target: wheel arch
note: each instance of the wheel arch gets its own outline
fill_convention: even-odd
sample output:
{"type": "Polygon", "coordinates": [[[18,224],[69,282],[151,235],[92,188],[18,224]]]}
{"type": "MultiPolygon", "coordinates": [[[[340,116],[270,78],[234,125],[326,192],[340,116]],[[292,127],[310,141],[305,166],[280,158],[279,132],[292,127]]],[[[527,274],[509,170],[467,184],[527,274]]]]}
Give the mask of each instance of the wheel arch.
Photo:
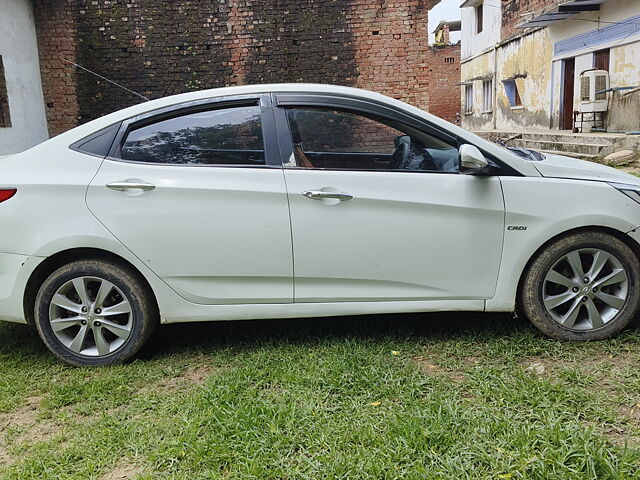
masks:
{"type": "Polygon", "coordinates": [[[35,326],[34,312],[35,300],[41,285],[51,273],[62,266],[71,262],[81,260],[100,260],[112,262],[128,269],[137,276],[143,284],[154,304],[157,312],[159,312],[159,305],[154,291],[149,282],[139,269],[126,259],[112,252],[98,248],[84,247],[65,249],[48,257],[39,264],[31,274],[26,284],[23,299],[23,305],[24,317],[28,325],[35,326]]]}
{"type": "Polygon", "coordinates": [[[519,304],[519,299],[523,281],[533,262],[541,252],[551,244],[562,238],[578,233],[585,232],[599,232],[608,234],[617,238],[631,248],[640,263],[640,245],[632,238],[623,232],[610,227],[598,225],[584,226],[571,229],[558,234],[550,238],[534,251],[528,260],[520,273],[516,293],[516,309],[519,304]]]}

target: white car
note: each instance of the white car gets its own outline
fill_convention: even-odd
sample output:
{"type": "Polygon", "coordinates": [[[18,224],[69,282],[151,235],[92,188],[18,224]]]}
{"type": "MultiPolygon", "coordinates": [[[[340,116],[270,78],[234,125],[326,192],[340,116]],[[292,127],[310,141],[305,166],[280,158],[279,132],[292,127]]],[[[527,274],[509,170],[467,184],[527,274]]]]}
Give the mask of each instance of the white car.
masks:
{"type": "Polygon", "coordinates": [[[370,91],[326,85],[281,84],[224,88],[177,95],[133,106],[77,127],[24,152],[0,160],[0,318],[35,326],[47,347],[62,360],[73,365],[105,365],[127,360],[138,351],[158,323],[454,310],[508,312],[518,308],[543,332],[558,339],[585,340],[608,338],[628,325],[639,308],[640,179],[605,166],[552,155],[534,162],[404,103],[370,91]]]}

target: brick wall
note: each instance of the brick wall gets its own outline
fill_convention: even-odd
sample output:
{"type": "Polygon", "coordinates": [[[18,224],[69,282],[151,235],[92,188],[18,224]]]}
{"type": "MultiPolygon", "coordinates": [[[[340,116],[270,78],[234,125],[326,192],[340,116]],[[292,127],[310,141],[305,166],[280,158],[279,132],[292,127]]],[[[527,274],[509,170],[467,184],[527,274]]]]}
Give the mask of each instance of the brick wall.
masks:
{"type": "Polygon", "coordinates": [[[453,123],[458,123],[461,110],[460,79],[460,64],[461,44],[452,45],[432,46],[429,51],[428,58],[430,83],[429,84],[429,112],[453,123]]]}
{"type": "Polygon", "coordinates": [[[428,108],[429,71],[427,62],[428,44],[428,10],[441,0],[414,0],[390,2],[382,0],[351,0],[347,17],[347,25],[353,36],[353,53],[357,71],[355,86],[374,90],[417,106],[424,109],[428,108]]]}
{"type": "Polygon", "coordinates": [[[55,135],[76,126],[78,121],[78,105],[76,95],[76,83],[77,79],[75,67],[64,60],[75,62],[76,54],[76,35],[74,17],[74,0],[60,0],[56,1],[40,0],[34,0],[34,14],[37,27],[39,56],[45,107],[50,135],[55,135]]]}
{"type": "Polygon", "coordinates": [[[525,31],[514,27],[532,18],[535,15],[524,15],[527,14],[538,14],[550,10],[565,0],[502,0],[501,40],[505,40],[525,31]]]}
{"type": "Polygon", "coordinates": [[[409,102],[425,109],[429,107],[429,75],[434,73],[428,62],[427,11],[440,0],[410,0],[391,2],[380,0],[209,0],[171,2],[167,0],[34,0],[45,96],[51,134],[57,134],[75,125],[141,101],[133,95],[63,62],[63,57],[76,62],[150,98],[155,98],[186,91],[240,84],[282,82],[307,82],[340,84],[372,89],[409,102]]]}

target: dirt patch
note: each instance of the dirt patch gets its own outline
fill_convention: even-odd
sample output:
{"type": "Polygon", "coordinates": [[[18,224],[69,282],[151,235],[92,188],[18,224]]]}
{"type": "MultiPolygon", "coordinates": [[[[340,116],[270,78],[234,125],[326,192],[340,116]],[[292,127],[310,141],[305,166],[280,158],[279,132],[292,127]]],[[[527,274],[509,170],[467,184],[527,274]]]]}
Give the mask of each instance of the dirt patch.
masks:
{"type": "Polygon", "coordinates": [[[468,356],[463,359],[463,364],[466,366],[470,367],[474,367],[480,364],[482,360],[481,359],[480,357],[476,356],[468,356]]]}
{"type": "Polygon", "coordinates": [[[208,377],[222,370],[221,368],[211,365],[201,365],[188,368],[179,375],[171,378],[164,379],[157,383],[152,389],[156,389],[172,391],[191,385],[202,385],[208,377]]]}
{"type": "Polygon", "coordinates": [[[143,474],[144,470],[142,467],[134,465],[126,464],[118,464],[111,470],[100,477],[99,476],[99,480],[131,480],[135,479],[139,477],[143,474]]]}
{"type": "Polygon", "coordinates": [[[59,426],[47,420],[38,420],[38,410],[42,399],[39,397],[28,397],[23,405],[14,411],[0,416],[0,465],[8,466],[14,463],[16,459],[14,455],[10,453],[10,445],[16,445],[25,444],[29,445],[48,440],[60,430],[59,426]]]}
{"type": "Polygon", "coordinates": [[[610,375],[613,372],[620,372],[630,367],[634,367],[640,359],[637,355],[626,352],[614,354],[599,352],[585,352],[584,355],[577,355],[576,358],[564,358],[537,356],[526,357],[519,364],[526,370],[532,367],[531,370],[544,370],[542,373],[554,374],[565,369],[576,369],[585,373],[594,374],[605,372],[610,375]]]}
{"type": "Polygon", "coordinates": [[[631,407],[627,405],[620,405],[617,409],[617,413],[622,417],[629,420],[631,423],[635,424],[636,427],[640,427],[640,400],[631,407]]]}
{"type": "Polygon", "coordinates": [[[14,411],[0,417],[0,432],[5,432],[9,429],[15,429],[28,428],[37,422],[37,411],[42,400],[40,397],[28,397],[25,401],[23,405],[14,411]]]}
{"type": "Polygon", "coordinates": [[[585,423],[598,431],[613,444],[621,446],[625,444],[638,444],[640,440],[640,398],[632,405],[621,405],[617,403],[621,397],[621,392],[631,393],[632,386],[625,382],[625,378],[628,373],[637,367],[638,355],[630,352],[613,353],[588,351],[581,355],[576,355],[572,358],[559,358],[539,356],[529,357],[520,362],[521,367],[528,374],[543,377],[552,382],[563,383],[569,380],[562,374],[569,371],[574,370],[589,379],[588,389],[606,396],[609,400],[609,404],[616,413],[620,420],[614,424],[598,425],[586,421],[585,423]]]}
{"type": "Polygon", "coordinates": [[[430,376],[445,377],[455,382],[460,383],[464,382],[466,379],[466,375],[462,372],[458,370],[452,370],[446,369],[439,365],[430,358],[423,356],[416,356],[411,359],[417,363],[424,373],[430,376]]]}
{"type": "Polygon", "coordinates": [[[613,444],[622,447],[626,445],[636,445],[640,444],[640,437],[626,429],[619,426],[613,425],[603,429],[599,429],[604,437],[613,444]]]}
{"type": "Polygon", "coordinates": [[[520,363],[526,372],[536,375],[540,376],[545,375],[548,371],[550,365],[545,365],[545,362],[541,358],[537,357],[532,357],[520,363]]]}

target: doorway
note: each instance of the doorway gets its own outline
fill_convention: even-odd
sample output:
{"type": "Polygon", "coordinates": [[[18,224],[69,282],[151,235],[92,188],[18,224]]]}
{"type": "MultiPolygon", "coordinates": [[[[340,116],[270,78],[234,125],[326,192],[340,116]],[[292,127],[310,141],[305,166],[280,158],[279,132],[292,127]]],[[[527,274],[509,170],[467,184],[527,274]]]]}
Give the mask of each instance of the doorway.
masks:
{"type": "Polygon", "coordinates": [[[562,79],[563,83],[562,88],[562,102],[561,123],[560,128],[564,130],[573,130],[574,91],[575,83],[575,58],[571,58],[563,60],[563,72],[562,79]]]}

